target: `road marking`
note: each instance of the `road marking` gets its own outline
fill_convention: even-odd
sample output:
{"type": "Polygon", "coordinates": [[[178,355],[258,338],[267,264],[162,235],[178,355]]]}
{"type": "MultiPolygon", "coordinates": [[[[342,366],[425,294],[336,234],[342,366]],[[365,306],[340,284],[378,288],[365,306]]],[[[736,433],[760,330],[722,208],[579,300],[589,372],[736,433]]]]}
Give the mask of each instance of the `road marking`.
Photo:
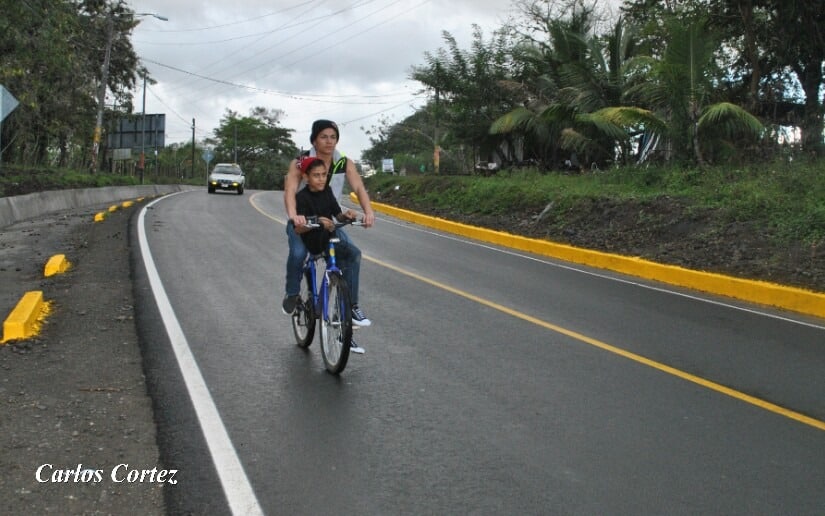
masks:
{"type": "MultiPolygon", "coordinates": [[[[614,354],[731,397],[771,412],[819,429],[825,431],[825,422],[725,386],[617,347],[582,334],[545,321],[420,275],[363,254],[361,258],[373,263],[440,289],[499,311],[614,354]]],[[[250,202],[255,209],[265,216],[275,221],[285,224],[284,220],[270,214],[254,203],[255,196],[251,196],[250,202]]],[[[523,255],[461,239],[461,241],[518,256],[529,258],[523,255]]],[[[579,269],[574,270],[618,281],[628,281],[600,275],[579,269]]],[[[682,295],[677,292],[650,287],[655,290],[682,295]]],[[[458,240],[458,237],[446,236],[444,237],[458,240]]],[[[647,287],[642,284],[631,282],[632,284],[647,287]]],[[[685,295],[693,299],[703,300],[703,299],[685,295]]],[[[808,325],[821,329],[820,326],[808,325]]],[[[752,312],[768,316],[760,312],[752,312]]],[[[723,304],[734,308],[739,307],[723,304]]],[[[432,233],[442,237],[439,233],[432,233]]],[[[421,230],[428,233],[432,231],[421,230]]],[[[722,303],[710,301],[716,304],[722,303]]],[[[741,309],[750,312],[751,310],[741,309]]]]}
{"type": "MultiPolygon", "coordinates": [[[[518,257],[550,266],[612,281],[685,298],[701,302],[794,324],[825,331],[825,326],[747,307],[741,306],[718,300],[691,294],[627,279],[604,273],[587,270],[583,268],[529,255],[519,252],[483,243],[467,238],[439,232],[405,222],[388,219],[381,219],[382,221],[412,230],[486,249],[518,257]]],[[[623,274],[619,271],[614,274],[623,274]]]]}
{"type": "Polygon", "coordinates": [[[398,273],[504,313],[609,352],[715,391],[816,428],[820,430],[825,430],[825,422],[788,409],[692,374],[628,351],[568,329],[545,321],[450,286],[371,257],[362,255],[362,258],[398,273]]]}
{"type": "Polygon", "coordinates": [[[199,421],[214,464],[232,513],[239,515],[264,515],[262,510],[214,402],[166,293],[156,268],[147,240],[144,222],[146,211],[156,203],[177,194],[171,194],[148,203],[140,212],[138,222],[139,245],[149,281],[153,293],[188,392],[199,421]]]}

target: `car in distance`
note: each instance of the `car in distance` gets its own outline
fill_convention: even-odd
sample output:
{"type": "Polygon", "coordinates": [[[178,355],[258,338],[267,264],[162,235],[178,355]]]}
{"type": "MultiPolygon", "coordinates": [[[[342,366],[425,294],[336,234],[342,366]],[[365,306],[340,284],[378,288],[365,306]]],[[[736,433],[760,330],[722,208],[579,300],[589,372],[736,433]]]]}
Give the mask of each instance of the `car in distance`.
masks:
{"type": "Polygon", "coordinates": [[[243,194],[245,182],[245,177],[241,168],[238,164],[230,163],[217,163],[208,177],[207,187],[208,193],[215,193],[216,190],[231,191],[236,191],[238,195],[243,194]]]}

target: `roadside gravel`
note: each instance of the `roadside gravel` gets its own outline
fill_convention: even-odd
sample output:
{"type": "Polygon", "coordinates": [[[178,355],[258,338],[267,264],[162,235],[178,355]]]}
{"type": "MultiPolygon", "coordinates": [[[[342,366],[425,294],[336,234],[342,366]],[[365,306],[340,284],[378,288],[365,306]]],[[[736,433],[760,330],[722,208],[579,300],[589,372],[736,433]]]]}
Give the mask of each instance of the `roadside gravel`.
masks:
{"type": "Polygon", "coordinates": [[[47,514],[164,514],[163,484],[151,479],[161,468],[152,408],[143,373],[140,349],[135,326],[128,237],[129,220],[139,205],[112,213],[102,222],[93,223],[94,215],[104,207],[72,210],[22,222],[0,229],[0,312],[4,320],[26,291],[42,290],[52,309],[37,338],[0,345],[0,471],[0,513],[12,515],[47,514]],[[51,255],[65,253],[72,266],[66,274],[43,278],[43,267],[51,255]]]}

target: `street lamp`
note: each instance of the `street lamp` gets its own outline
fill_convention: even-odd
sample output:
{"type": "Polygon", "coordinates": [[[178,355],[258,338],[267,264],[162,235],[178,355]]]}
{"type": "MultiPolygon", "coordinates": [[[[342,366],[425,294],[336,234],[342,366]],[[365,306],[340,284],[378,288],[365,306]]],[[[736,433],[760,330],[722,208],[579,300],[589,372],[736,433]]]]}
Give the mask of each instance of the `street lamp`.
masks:
{"type": "MultiPolygon", "coordinates": [[[[90,169],[94,173],[97,169],[97,164],[101,138],[105,97],[111,58],[111,51],[113,43],[115,14],[113,9],[110,9],[107,19],[106,38],[106,43],[103,63],[101,67],[101,80],[98,91],[98,107],[95,130],[93,140],[92,157],[90,169]]],[[[168,21],[168,18],[152,13],[136,13],[133,17],[146,16],[151,16],[163,21],[168,21]]]]}

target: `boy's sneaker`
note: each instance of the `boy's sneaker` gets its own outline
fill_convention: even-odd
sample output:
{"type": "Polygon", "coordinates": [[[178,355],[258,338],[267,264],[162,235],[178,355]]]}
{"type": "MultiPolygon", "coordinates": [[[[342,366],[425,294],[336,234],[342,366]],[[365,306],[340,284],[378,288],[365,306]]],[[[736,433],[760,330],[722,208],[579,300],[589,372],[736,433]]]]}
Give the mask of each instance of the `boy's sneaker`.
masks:
{"type": "Polygon", "coordinates": [[[356,304],[352,308],[352,321],[354,325],[362,327],[366,327],[371,325],[371,321],[367,318],[362,310],[356,304]]]}
{"type": "Polygon", "coordinates": [[[282,303],[282,310],[285,315],[292,315],[296,308],[300,296],[295,295],[293,296],[285,296],[282,303]]]}
{"type": "Polygon", "coordinates": [[[359,354],[363,354],[365,353],[365,349],[357,344],[354,340],[351,340],[350,349],[351,352],[359,354]]]}

